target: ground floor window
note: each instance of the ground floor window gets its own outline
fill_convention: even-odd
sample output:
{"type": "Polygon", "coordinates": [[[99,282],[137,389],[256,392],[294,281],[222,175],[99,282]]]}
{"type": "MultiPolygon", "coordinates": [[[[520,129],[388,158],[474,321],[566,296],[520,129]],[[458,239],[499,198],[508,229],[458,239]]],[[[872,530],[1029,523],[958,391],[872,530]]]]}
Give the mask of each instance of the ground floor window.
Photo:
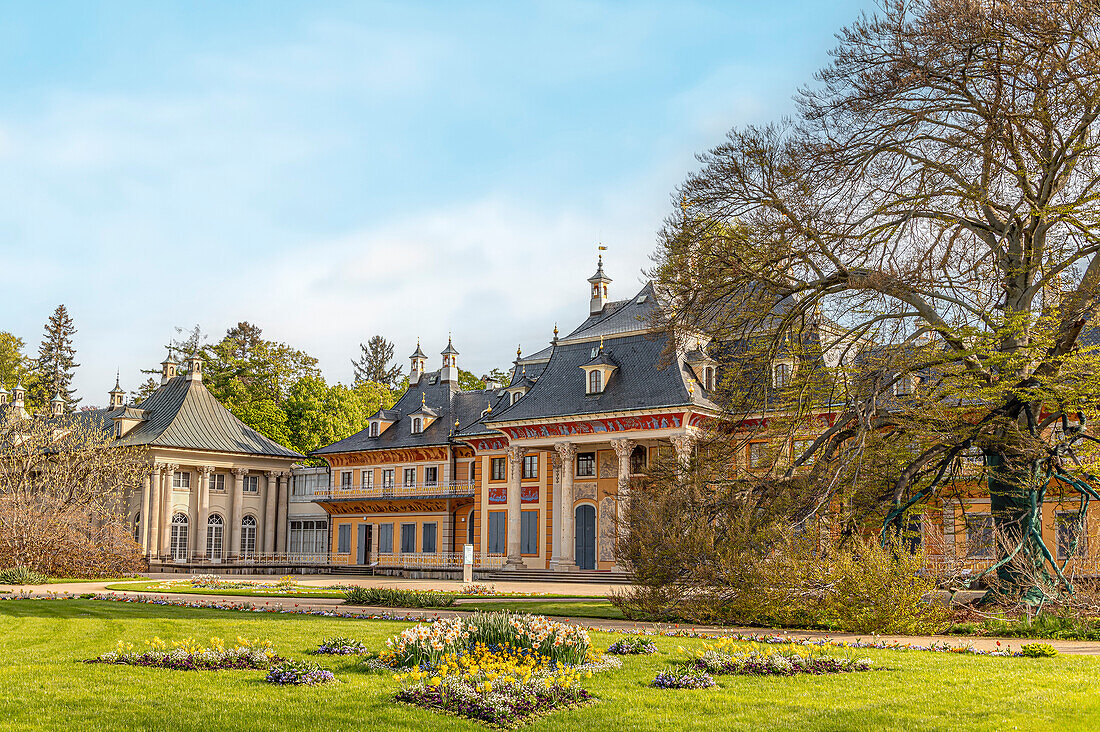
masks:
{"type": "Polygon", "coordinates": [[[351,550],[351,527],[347,524],[343,524],[338,527],[338,541],[337,554],[349,554],[351,550]]]}
{"type": "Polygon", "coordinates": [[[394,527],[393,523],[379,524],[379,553],[384,554],[393,554],[393,531],[394,527]]]}
{"type": "Polygon", "coordinates": [[[141,536],[141,516],[140,512],[135,514],[133,521],[133,525],[134,535],[133,537],[135,542],[141,543],[140,534],[141,536]]]}
{"type": "Polygon", "coordinates": [[[1085,552],[1086,537],[1081,531],[1078,514],[1074,512],[1056,513],[1057,546],[1058,558],[1063,559],[1073,556],[1083,556],[1085,552]]]}
{"type": "Polygon", "coordinates": [[[421,544],[423,553],[435,553],[437,549],[436,543],[437,527],[437,523],[425,523],[422,527],[422,531],[421,544]]]}
{"type": "Polygon", "coordinates": [[[416,523],[403,523],[401,526],[401,553],[415,553],[416,539],[416,523]]]}
{"type": "Polygon", "coordinates": [[[967,553],[969,557],[985,558],[992,557],[994,552],[994,541],[992,516],[988,514],[967,514],[965,518],[967,541],[967,553]]]}
{"type": "Polygon", "coordinates": [[[245,516],[242,521],[241,530],[240,555],[243,558],[250,558],[254,557],[256,549],[256,519],[252,516],[245,516]]]}
{"type": "Polygon", "coordinates": [[[206,553],[207,557],[211,559],[222,559],[223,551],[224,522],[222,516],[216,513],[209,516],[207,526],[206,553]]]}
{"type": "Polygon", "coordinates": [[[538,529],[538,511],[534,510],[526,510],[521,512],[521,554],[537,555],[539,552],[538,529]]]}
{"type": "Polygon", "coordinates": [[[296,520],[290,522],[289,537],[289,552],[293,554],[322,554],[326,553],[328,525],[327,520],[296,520]]]}
{"type": "Polygon", "coordinates": [[[184,561],[187,559],[188,543],[188,520],[187,516],[181,513],[177,513],[173,517],[171,528],[170,545],[170,550],[172,558],[177,561],[184,561]]]}
{"type": "Polygon", "coordinates": [[[493,511],[488,514],[489,519],[486,540],[487,552],[493,554],[503,554],[506,550],[506,530],[507,514],[503,511],[493,511]]]}

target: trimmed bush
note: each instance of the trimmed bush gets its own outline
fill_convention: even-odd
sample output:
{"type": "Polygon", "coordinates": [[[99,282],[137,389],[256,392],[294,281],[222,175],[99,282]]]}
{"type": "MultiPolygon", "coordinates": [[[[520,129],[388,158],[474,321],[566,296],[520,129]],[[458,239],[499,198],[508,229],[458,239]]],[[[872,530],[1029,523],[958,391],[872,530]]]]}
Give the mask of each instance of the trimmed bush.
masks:
{"type": "Polygon", "coordinates": [[[344,592],[344,604],[425,609],[445,608],[454,606],[456,599],[456,594],[450,593],[409,590],[393,588],[361,587],[353,587],[344,592]]]}
{"type": "Polygon", "coordinates": [[[1051,644],[1045,643],[1029,643],[1021,645],[1021,652],[1023,656],[1032,658],[1049,657],[1057,656],[1058,652],[1051,644]]]}

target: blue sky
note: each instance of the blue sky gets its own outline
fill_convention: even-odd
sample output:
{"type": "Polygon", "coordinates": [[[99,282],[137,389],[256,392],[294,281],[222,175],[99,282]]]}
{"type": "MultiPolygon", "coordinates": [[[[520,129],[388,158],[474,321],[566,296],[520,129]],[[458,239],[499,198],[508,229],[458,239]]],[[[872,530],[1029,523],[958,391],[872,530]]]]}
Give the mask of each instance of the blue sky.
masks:
{"type": "Polygon", "coordinates": [[[767,3],[372,3],[366,2],[0,3],[0,241],[5,285],[0,289],[0,327],[24,338],[34,353],[46,318],[58,303],[67,304],[79,328],[77,389],[87,405],[103,403],[117,367],[127,389],[140,382],[139,369],[159,363],[174,326],[200,325],[213,337],[241,319],[318,357],[328,379],[348,381],[357,344],[378,332],[395,341],[402,364],[419,336],[430,355],[440,352],[452,330],[462,366],[478,373],[509,363],[519,342],[526,351],[544,347],[556,322],[569,329],[587,314],[587,283],[602,240],[614,298],[627,297],[639,288],[675,185],[695,166],[694,154],[720,142],[729,127],[775,119],[793,111],[791,96],[825,62],[836,31],[872,2],[773,0],[767,3]]]}

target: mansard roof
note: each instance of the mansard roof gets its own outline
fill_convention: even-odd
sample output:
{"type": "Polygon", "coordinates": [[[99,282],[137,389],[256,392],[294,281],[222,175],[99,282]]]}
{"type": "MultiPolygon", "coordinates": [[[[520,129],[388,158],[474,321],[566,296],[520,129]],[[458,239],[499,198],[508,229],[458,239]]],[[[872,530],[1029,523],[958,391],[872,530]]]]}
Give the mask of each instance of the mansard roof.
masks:
{"type": "Polygon", "coordinates": [[[661,305],[654,285],[650,281],[631,299],[607,303],[601,312],[589,317],[568,335],[558,341],[560,343],[581,340],[590,340],[652,329],[654,317],[660,309],[661,305]]]}

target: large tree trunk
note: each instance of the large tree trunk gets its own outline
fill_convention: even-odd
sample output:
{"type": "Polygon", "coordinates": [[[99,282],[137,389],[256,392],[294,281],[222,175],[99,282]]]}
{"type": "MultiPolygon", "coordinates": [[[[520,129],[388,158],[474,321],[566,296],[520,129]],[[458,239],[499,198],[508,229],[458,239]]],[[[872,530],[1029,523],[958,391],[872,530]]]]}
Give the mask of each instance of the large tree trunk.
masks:
{"type": "Polygon", "coordinates": [[[985,601],[1009,599],[1022,601],[1029,604],[1039,604],[1046,596],[1040,584],[1047,587],[1056,584],[1048,570],[1041,535],[1041,498],[1044,491],[1044,478],[1032,462],[1024,460],[1014,460],[994,452],[987,452],[985,457],[989,471],[988,484],[994,532],[997,546],[996,555],[1000,565],[997,569],[995,585],[985,597],[985,601]],[[1009,560],[1008,555],[1015,551],[1015,555],[1009,560]]]}

